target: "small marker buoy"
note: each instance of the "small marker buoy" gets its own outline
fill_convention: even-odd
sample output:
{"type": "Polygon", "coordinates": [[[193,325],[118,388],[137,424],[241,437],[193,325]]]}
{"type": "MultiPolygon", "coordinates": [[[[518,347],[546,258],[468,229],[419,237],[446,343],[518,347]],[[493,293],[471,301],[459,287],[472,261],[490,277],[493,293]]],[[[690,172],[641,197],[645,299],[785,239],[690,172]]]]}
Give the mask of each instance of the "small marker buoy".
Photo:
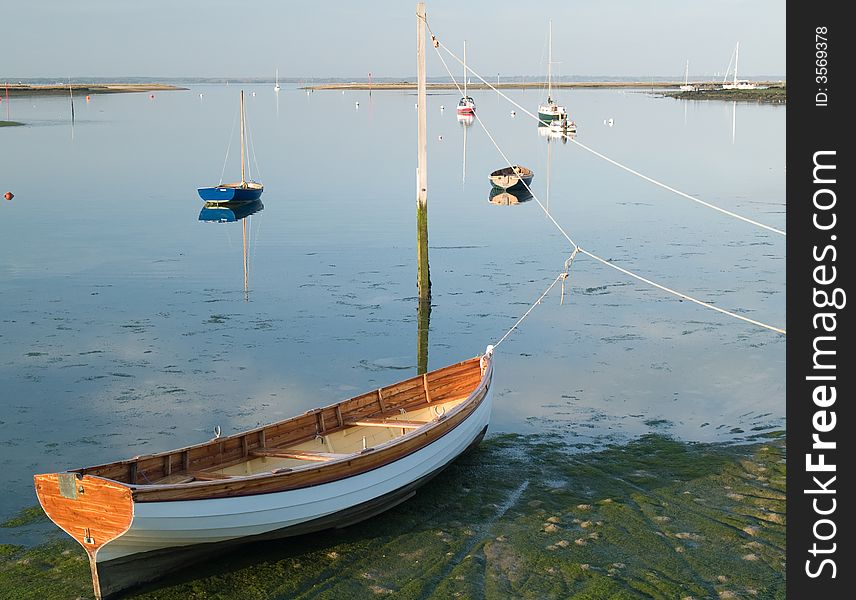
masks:
{"type": "Polygon", "coordinates": [[[355,102],[355,106],[358,107],[359,107],[359,102],[357,102],[359,101],[355,102]]]}
{"type": "Polygon", "coordinates": [[[443,140],[443,136],[441,135],[439,135],[438,138],[441,142],[443,140]]]}
{"type": "Polygon", "coordinates": [[[342,90],[342,95],[345,95],[345,90],[342,90]]]}
{"type": "Polygon", "coordinates": [[[442,111],[446,110],[445,109],[445,108],[442,104],[440,107],[441,112],[442,111]]]}
{"type": "Polygon", "coordinates": [[[254,90],[252,93],[253,98],[254,97],[255,97],[256,94],[254,90]]]}
{"type": "Polygon", "coordinates": [[[516,116],[516,111],[512,110],[510,113],[510,114],[512,117],[516,116]]]}
{"type": "Polygon", "coordinates": [[[4,194],[4,198],[8,201],[8,200],[12,200],[14,198],[14,194],[12,192],[8,191],[4,194]]]}
{"type": "Polygon", "coordinates": [[[150,99],[153,99],[151,100],[155,99],[155,95],[153,94],[151,94],[150,97],[150,99]]]}
{"type": "Polygon", "coordinates": [[[86,102],[90,102],[91,99],[90,95],[86,95],[85,100],[86,98],[86,102]]]}

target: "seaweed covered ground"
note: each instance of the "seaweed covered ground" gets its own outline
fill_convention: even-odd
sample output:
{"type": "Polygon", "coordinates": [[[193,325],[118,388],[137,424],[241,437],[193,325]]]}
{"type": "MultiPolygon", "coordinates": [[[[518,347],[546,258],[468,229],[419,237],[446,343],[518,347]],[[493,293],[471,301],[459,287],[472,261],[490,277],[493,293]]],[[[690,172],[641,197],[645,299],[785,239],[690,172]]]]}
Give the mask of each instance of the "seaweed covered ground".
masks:
{"type": "MultiPolygon", "coordinates": [[[[409,501],[380,516],[352,527],[288,540],[252,545],[128,594],[134,600],[216,599],[223,600],[402,598],[406,599],[511,598],[598,600],[647,598],[680,599],[784,599],[785,521],[785,437],[779,432],[750,445],[690,444],[655,435],[597,452],[569,453],[558,437],[505,435],[486,440],[478,450],[464,456],[409,501]]],[[[91,586],[85,555],[77,545],[58,531],[50,541],[35,547],[0,545],[0,598],[42,600],[91,598],[91,586]]],[[[30,509],[1,526],[23,528],[45,525],[39,509],[30,509]]]]}
{"type": "Polygon", "coordinates": [[[690,100],[718,100],[780,104],[785,104],[787,97],[786,86],[772,86],[764,88],[741,90],[708,89],[704,88],[692,91],[667,92],[665,96],[674,98],[690,100]]]}

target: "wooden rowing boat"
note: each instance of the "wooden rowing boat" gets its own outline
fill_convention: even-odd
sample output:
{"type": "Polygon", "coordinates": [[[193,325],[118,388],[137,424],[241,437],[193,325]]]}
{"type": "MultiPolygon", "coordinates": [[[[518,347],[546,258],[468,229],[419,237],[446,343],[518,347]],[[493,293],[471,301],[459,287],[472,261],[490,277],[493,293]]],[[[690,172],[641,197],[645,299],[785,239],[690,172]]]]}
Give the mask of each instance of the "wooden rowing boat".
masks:
{"type": "Polygon", "coordinates": [[[370,517],[403,501],[484,436],[491,413],[492,346],[483,355],[270,425],[191,446],[101,465],[35,476],[35,489],[42,507],[53,522],[80,543],[88,554],[96,599],[100,600],[239,543],[297,535],[350,524],[370,517]]]}
{"type": "Polygon", "coordinates": [[[512,189],[516,190],[520,189],[525,190],[531,182],[534,176],[534,172],[526,167],[515,165],[493,171],[489,176],[492,186],[498,188],[507,190],[512,189]]]}

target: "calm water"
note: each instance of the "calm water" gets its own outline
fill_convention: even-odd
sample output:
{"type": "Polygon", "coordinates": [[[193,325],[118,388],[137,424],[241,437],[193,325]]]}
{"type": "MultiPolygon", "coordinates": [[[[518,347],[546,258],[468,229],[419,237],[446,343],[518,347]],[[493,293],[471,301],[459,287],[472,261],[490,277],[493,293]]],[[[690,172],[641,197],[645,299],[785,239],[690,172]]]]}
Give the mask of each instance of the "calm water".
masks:
{"type": "MultiPolygon", "coordinates": [[[[225,434],[302,412],[415,374],[417,357],[415,237],[415,95],[401,92],[314,92],[285,87],[278,96],[269,86],[245,86],[249,129],[264,191],[264,209],[248,219],[249,292],[245,297],[241,223],[200,223],[196,186],[217,184],[237,112],[238,86],[202,87],[168,93],[103,95],[74,101],[77,119],[72,131],[67,98],[12,99],[12,117],[30,126],[0,129],[0,187],[17,195],[0,206],[0,455],[6,493],[0,497],[0,521],[35,502],[31,474],[119,459],[207,440],[218,424],[225,434]]],[[[737,440],[784,425],[785,338],[662,294],[582,256],[572,270],[570,298],[560,305],[558,288],[499,349],[492,431],[551,432],[581,444],[621,441],[654,430],[689,440],[737,440]]],[[[480,115],[510,158],[535,170],[534,191],[546,203],[554,216],[586,249],[669,286],[776,326],[785,324],[785,238],[713,212],[627,174],[574,146],[541,138],[533,121],[490,92],[474,92],[480,115]]],[[[437,368],[473,356],[498,339],[561,270],[570,249],[535,202],[502,207],[489,204],[488,172],[506,165],[476,122],[466,130],[455,120],[456,93],[429,96],[429,206],[433,308],[430,321],[429,368],[437,368]]],[[[782,229],[785,221],[785,108],[656,98],[642,91],[592,90],[559,93],[579,125],[580,142],[688,193],[782,229]]],[[[239,177],[236,131],[224,179],[239,177]]],[[[533,110],[542,94],[533,90],[510,95],[533,110]]]]}

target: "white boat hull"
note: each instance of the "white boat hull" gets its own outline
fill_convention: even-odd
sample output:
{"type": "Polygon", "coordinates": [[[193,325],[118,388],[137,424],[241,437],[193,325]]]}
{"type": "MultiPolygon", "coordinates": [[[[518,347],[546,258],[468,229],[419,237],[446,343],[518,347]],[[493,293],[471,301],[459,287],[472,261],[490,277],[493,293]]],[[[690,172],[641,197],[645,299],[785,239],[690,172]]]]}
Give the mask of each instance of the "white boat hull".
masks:
{"type": "Polygon", "coordinates": [[[108,598],[114,591],[127,588],[130,582],[140,583],[237,543],[298,535],[329,528],[345,526],[372,516],[411,497],[419,486],[425,483],[482,438],[488,426],[491,412],[492,391],[489,387],[485,397],[473,413],[456,427],[432,443],[398,460],[370,471],[332,482],[300,489],[239,497],[195,500],[135,503],[132,525],[123,535],[105,544],[97,550],[93,567],[97,568],[102,598],[108,598]]]}

